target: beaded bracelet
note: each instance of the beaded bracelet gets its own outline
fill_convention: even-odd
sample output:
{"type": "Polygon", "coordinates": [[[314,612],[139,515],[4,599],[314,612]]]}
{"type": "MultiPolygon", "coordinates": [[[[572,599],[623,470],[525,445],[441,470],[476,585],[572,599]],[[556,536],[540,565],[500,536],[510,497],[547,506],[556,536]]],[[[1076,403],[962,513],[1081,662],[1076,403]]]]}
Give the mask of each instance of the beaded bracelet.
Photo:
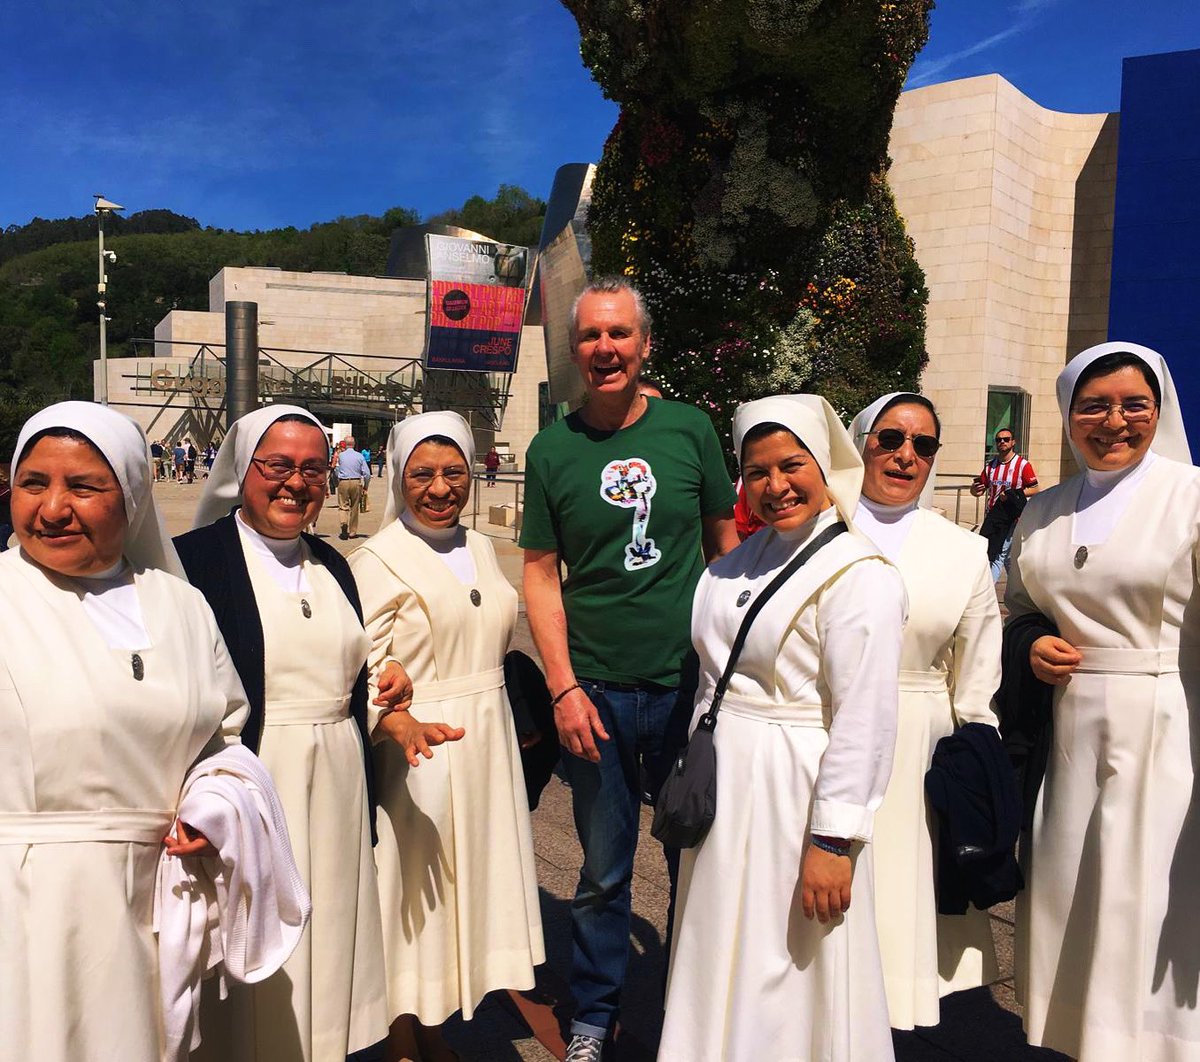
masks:
{"type": "Polygon", "coordinates": [[[551,708],[556,707],[558,703],[564,699],[568,694],[575,690],[581,689],[581,686],[577,682],[562,691],[551,700],[551,708]]]}
{"type": "Polygon", "coordinates": [[[811,838],[812,845],[825,852],[836,855],[849,857],[851,844],[848,842],[837,844],[823,837],[814,835],[811,838]]]}

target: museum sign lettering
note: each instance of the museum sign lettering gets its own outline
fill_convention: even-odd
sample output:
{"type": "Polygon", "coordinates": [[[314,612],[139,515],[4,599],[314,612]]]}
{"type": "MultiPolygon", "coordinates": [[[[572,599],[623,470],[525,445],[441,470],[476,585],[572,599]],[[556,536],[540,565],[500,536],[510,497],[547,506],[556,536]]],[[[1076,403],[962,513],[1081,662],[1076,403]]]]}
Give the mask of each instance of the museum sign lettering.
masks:
{"type": "MultiPolygon", "coordinates": [[[[261,395],[281,394],[319,398],[338,398],[383,401],[406,400],[412,392],[403,385],[380,376],[376,378],[364,374],[350,375],[333,374],[320,379],[306,379],[298,377],[282,377],[260,376],[258,390],[261,395]]],[[[150,373],[150,391],[187,395],[202,399],[221,400],[225,394],[225,378],[216,376],[199,376],[189,373],[178,375],[171,369],[158,369],[150,373]]]]}

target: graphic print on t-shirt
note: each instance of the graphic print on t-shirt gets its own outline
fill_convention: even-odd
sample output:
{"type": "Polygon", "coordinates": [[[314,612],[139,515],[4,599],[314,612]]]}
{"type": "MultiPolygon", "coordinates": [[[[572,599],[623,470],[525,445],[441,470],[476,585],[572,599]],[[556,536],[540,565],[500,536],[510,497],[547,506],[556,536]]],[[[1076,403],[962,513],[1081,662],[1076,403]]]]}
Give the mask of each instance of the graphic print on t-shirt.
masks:
{"type": "Polygon", "coordinates": [[[642,458],[635,458],[612,460],[601,472],[600,496],[611,505],[633,510],[633,524],[631,541],[624,547],[625,556],[624,563],[626,570],[632,571],[656,564],[662,556],[653,539],[646,536],[651,509],[651,500],[657,487],[650,464],[642,458]]]}

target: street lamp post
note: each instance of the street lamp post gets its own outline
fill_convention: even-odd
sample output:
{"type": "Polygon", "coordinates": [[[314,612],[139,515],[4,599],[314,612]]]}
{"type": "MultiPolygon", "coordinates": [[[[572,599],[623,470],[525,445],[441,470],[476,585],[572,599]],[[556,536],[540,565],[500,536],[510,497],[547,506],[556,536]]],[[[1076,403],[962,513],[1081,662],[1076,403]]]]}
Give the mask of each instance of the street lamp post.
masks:
{"type": "Polygon", "coordinates": [[[109,201],[101,194],[96,194],[94,211],[98,218],[98,295],[100,354],[100,379],[98,398],[101,404],[108,405],[108,395],[106,335],[106,326],[109,319],[107,315],[107,285],[106,260],[116,262],[115,252],[104,250],[104,225],[105,217],[123,209],[122,205],[109,201]]]}

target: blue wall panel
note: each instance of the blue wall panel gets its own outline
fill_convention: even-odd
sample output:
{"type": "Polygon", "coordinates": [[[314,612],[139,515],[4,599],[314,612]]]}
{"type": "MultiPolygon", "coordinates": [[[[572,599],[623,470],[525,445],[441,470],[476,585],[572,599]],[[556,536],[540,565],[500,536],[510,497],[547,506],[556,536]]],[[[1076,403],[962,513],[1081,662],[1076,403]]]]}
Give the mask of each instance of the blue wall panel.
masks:
{"type": "Polygon", "coordinates": [[[1123,72],[1115,205],[1109,339],[1141,343],[1160,351],[1167,358],[1180,395],[1194,459],[1200,458],[1200,50],[1125,59],[1123,72]]]}

